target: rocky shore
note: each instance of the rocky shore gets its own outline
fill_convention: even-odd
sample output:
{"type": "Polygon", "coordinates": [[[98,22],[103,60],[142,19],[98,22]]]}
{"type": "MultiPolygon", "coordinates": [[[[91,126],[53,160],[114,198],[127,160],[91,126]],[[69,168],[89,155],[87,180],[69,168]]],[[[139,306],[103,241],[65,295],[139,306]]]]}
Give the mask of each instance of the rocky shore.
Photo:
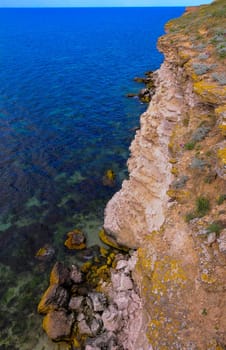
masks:
{"type": "Polygon", "coordinates": [[[72,349],[100,350],[105,349],[146,350],[200,350],[223,350],[226,346],[226,277],[225,273],[226,257],[226,80],[225,72],[226,56],[225,49],[226,21],[219,22],[219,18],[226,17],[226,6],[224,0],[217,0],[213,4],[189,10],[182,17],[167,24],[167,34],[159,39],[158,46],[165,58],[161,68],[152,74],[152,80],[155,87],[147,111],[141,116],[140,127],[130,148],[131,155],[128,161],[129,179],[124,181],[121,188],[107,204],[102,237],[112,248],[100,254],[100,258],[80,268],[73,266],[69,269],[58,263],[54,267],[50,277],[50,285],[39,305],[39,312],[45,314],[43,326],[49,337],[55,341],[66,341],[72,349]]]}
{"type": "Polygon", "coordinates": [[[70,349],[77,349],[96,350],[105,348],[118,350],[131,348],[139,335],[139,328],[141,325],[141,301],[135,284],[132,275],[136,262],[136,254],[123,254],[115,252],[106,253],[105,259],[107,264],[103,265],[104,256],[101,264],[87,263],[80,269],[78,266],[74,265],[69,268],[65,267],[62,263],[56,263],[53,268],[50,277],[50,283],[38,306],[38,312],[44,315],[43,323],[43,327],[49,338],[55,342],[65,342],[70,345],[70,349]]]}

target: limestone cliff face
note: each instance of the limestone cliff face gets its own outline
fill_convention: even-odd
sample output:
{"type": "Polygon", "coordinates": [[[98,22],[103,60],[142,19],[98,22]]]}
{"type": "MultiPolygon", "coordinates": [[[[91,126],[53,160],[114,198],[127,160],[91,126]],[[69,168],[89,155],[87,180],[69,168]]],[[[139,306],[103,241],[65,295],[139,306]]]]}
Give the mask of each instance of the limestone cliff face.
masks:
{"type": "Polygon", "coordinates": [[[225,349],[226,345],[226,185],[226,143],[225,139],[226,121],[226,95],[225,56],[218,42],[223,39],[225,46],[226,23],[225,18],[219,25],[219,16],[225,16],[226,6],[224,1],[218,0],[211,5],[202,7],[167,25],[168,34],[159,39],[159,47],[165,56],[164,63],[155,75],[156,92],[147,110],[141,117],[140,127],[131,146],[131,156],[128,162],[129,180],[123,182],[121,190],[115,194],[106,207],[104,228],[108,234],[116,239],[118,243],[134,248],[138,248],[138,259],[133,275],[140,291],[143,307],[140,335],[130,349],[151,349],[155,350],[170,349],[212,349],[225,349]]]}

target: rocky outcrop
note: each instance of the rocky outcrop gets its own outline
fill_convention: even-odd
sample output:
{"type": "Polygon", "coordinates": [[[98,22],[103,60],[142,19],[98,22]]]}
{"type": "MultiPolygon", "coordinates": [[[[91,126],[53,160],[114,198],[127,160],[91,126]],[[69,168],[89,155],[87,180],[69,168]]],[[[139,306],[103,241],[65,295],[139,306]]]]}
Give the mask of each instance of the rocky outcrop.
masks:
{"type": "Polygon", "coordinates": [[[135,284],[132,275],[137,259],[134,253],[131,257],[127,254],[113,253],[108,254],[106,250],[104,254],[109,266],[103,265],[104,259],[100,265],[91,261],[85,264],[80,268],[73,264],[70,269],[58,262],[54,265],[50,277],[50,284],[43,296],[38,306],[38,312],[44,315],[43,324],[43,328],[50,339],[56,342],[67,342],[71,349],[100,350],[104,348],[119,350],[130,348],[135,344],[140,334],[139,330],[142,325],[141,301],[135,284]],[[100,276],[103,276],[98,284],[93,284],[93,279],[98,270],[99,266],[100,276]],[[108,278],[101,274],[104,268],[108,273],[108,278]]]}
{"type": "Polygon", "coordinates": [[[226,199],[226,147],[225,140],[226,104],[225,54],[222,49],[226,31],[225,24],[219,29],[218,15],[226,13],[225,2],[218,0],[211,5],[198,8],[175,21],[170,22],[167,26],[169,33],[159,40],[159,47],[166,59],[160,69],[154,73],[156,90],[148,109],[141,117],[140,127],[130,148],[131,154],[128,164],[129,179],[123,182],[121,190],[115,194],[106,207],[104,227],[107,234],[119,244],[138,249],[136,266],[133,272],[133,278],[139,288],[142,311],[136,339],[128,346],[128,350],[197,349],[217,350],[226,348],[226,325],[225,316],[226,278],[225,274],[226,258],[225,251],[226,199]]]}
{"type": "Polygon", "coordinates": [[[160,229],[165,219],[164,213],[168,206],[168,202],[169,198],[166,193],[172,180],[170,157],[168,149],[169,140],[173,128],[183,113],[185,107],[183,94],[176,78],[176,73],[173,69],[173,65],[169,63],[164,63],[159,71],[155,72],[155,84],[157,87],[156,92],[148,109],[141,117],[140,124],[140,129],[136,133],[135,139],[130,148],[131,152],[131,156],[128,162],[128,167],[130,174],[129,180],[123,182],[122,188],[111,200],[107,205],[105,212],[105,218],[104,227],[107,233],[114,236],[119,244],[123,244],[135,248],[140,246],[147,233],[160,229]]]}

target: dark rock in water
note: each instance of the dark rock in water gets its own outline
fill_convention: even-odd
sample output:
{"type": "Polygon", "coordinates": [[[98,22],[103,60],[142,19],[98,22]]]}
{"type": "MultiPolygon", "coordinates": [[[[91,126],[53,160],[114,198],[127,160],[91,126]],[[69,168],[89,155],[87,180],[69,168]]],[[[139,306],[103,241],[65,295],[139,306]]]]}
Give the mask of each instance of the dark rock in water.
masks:
{"type": "Polygon", "coordinates": [[[70,273],[69,269],[64,266],[61,262],[56,262],[51,272],[50,277],[50,286],[51,284],[66,285],[70,285],[70,273]]]}
{"type": "Polygon", "coordinates": [[[128,93],[127,92],[126,97],[130,98],[137,97],[137,94],[135,93],[128,93]]]}
{"type": "Polygon", "coordinates": [[[135,77],[134,80],[135,82],[140,83],[145,83],[146,79],[147,78],[139,77],[135,77]]]}
{"type": "Polygon", "coordinates": [[[55,254],[55,249],[51,246],[47,244],[43,247],[39,249],[35,256],[37,259],[43,262],[46,262],[51,260],[55,254]]]}
{"type": "Polygon", "coordinates": [[[68,314],[66,311],[62,310],[60,311],[52,311],[48,313],[45,317],[43,321],[43,328],[47,334],[49,338],[53,340],[54,341],[63,341],[68,340],[71,334],[72,326],[74,321],[74,317],[73,314],[68,314]]]}
{"type": "Polygon", "coordinates": [[[78,312],[81,308],[82,310],[82,306],[85,300],[86,299],[82,296],[75,296],[70,299],[69,305],[69,309],[74,310],[72,311],[76,311],[78,312]]]}
{"type": "Polygon", "coordinates": [[[97,245],[95,245],[83,250],[79,252],[77,252],[76,257],[79,260],[84,262],[92,259],[96,256],[99,256],[100,254],[100,247],[97,245]]]}
{"type": "Polygon", "coordinates": [[[86,238],[84,234],[81,230],[75,229],[67,234],[67,238],[68,237],[64,244],[68,249],[72,249],[79,250],[87,248],[86,247],[86,243],[85,245],[86,238]]]}
{"type": "Polygon", "coordinates": [[[98,292],[92,292],[88,294],[88,295],[92,302],[93,310],[96,312],[101,312],[105,310],[107,303],[107,299],[105,294],[98,292]]]}
{"type": "Polygon", "coordinates": [[[83,281],[83,277],[82,273],[77,265],[72,265],[70,274],[70,278],[73,283],[78,284],[82,282],[83,281]]]}
{"type": "Polygon", "coordinates": [[[144,88],[139,92],[138,96],[141,101],[145,103],[149,103],[150,102],[153,95],[154,95],[154,91],[151,90],[147,88],[144,88]]]}
{"type": "Polygon", "coordinates": [[[49,287],[46,291],[42,297],[40,302],[38,306],[38,312],[42,314],[45,314],[53,310],[57,310],[61,308],[66,308],[68,304],[69,295],[66,289],[56,284],[53,284],[49,286],[49,287]]]}

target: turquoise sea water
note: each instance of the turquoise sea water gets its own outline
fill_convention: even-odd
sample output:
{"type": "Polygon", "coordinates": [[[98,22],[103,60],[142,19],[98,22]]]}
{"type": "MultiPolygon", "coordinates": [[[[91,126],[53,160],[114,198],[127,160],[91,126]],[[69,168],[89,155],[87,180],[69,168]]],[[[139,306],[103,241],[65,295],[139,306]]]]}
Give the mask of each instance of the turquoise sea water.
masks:
{"type": "Polygon", "coordinates": [[[56,259],[76,259],[76,253],[72,254],[63,247],[67,232],[74,228],[83,229],[87,236],[88,246],[98,243],[97,233],[103,222],[103,211],[107,202],[120,187],[121,182],[127,176],[126,163],[129,154],[128,147],[134,135],[135,128],[139,126],[139,116],[147,108],[135,99],[128,99],[124,96],[129,92],[136,92],[142,87],[133,82],[134,76],[143,76],[145,71],[158,69],[164,57],[156,49],[157,38],[164,33],[164,24],[170,19],[181,15],[183,8],[114,8],[110,9],[0,9],[0,272],[1,276],[0,297],[0,350],[33,350],[42,333],[41,320],[36,313],[37,303],[48,282],[48,272],[56,259]],[[48,243],[56,253],[49,263],[44,264],[35,258],[37,250],[48,243]],[[116,174],[116,184],[112,187],[103,186],[103,176],[107,169],[112,169],[116,174]]]}

